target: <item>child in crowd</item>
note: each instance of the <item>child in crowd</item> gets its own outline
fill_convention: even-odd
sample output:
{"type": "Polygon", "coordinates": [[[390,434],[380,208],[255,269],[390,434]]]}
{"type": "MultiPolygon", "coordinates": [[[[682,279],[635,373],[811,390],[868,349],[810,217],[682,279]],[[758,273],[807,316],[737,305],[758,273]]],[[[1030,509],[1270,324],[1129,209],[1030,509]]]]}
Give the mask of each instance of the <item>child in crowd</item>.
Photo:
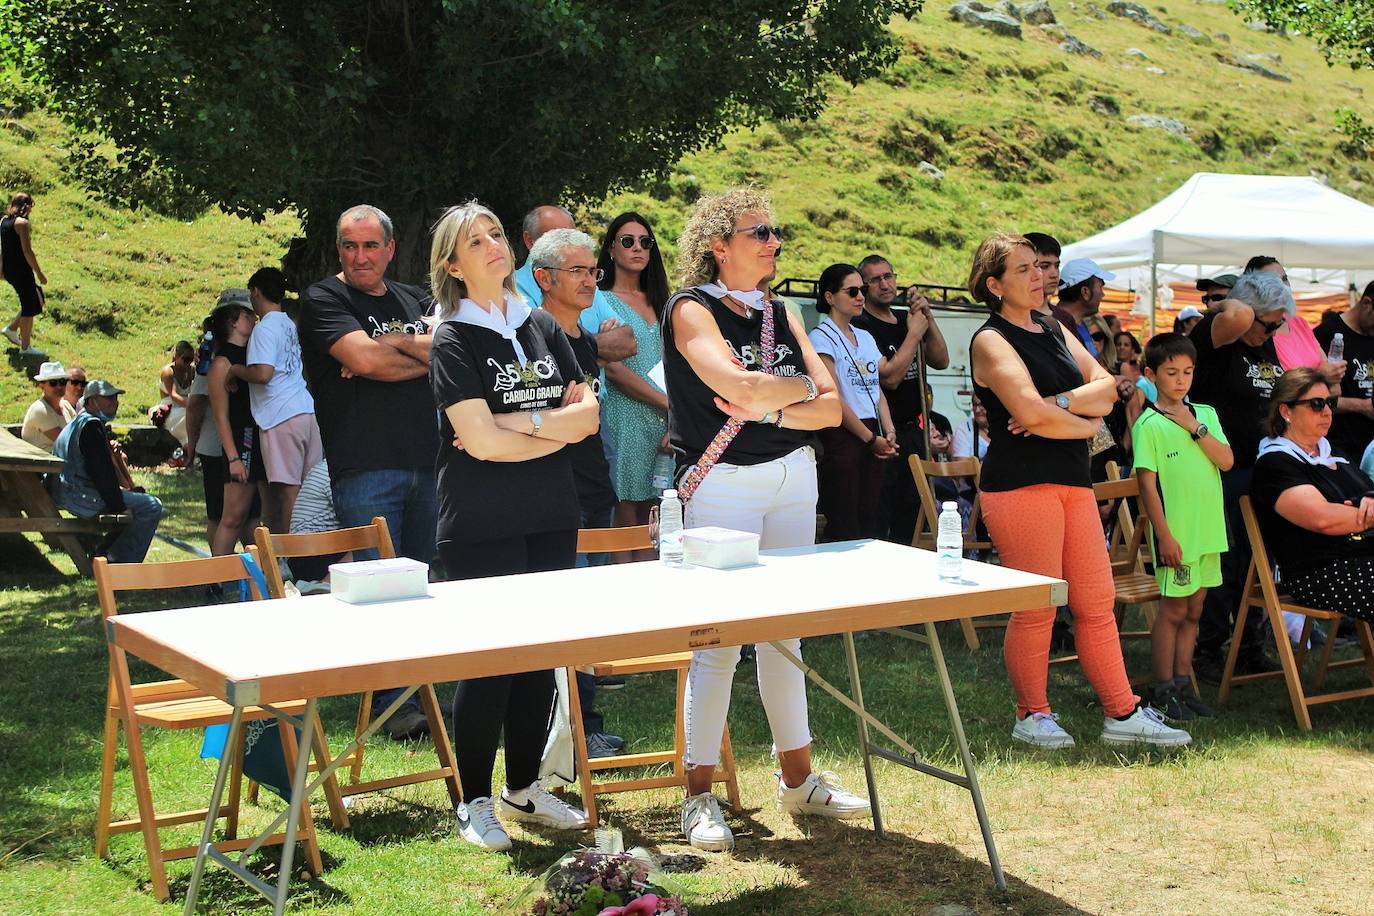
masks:
{"type": "Polygon", "coordinates": [[[1220,473],[1233,464],[1232,453],[1213,407],[1187,402],[1196,360],[1196,348],[1185,335],[1165,332],[1150,339],[1145,350],[1145,375],[1157,388],[1157,398],[1147,403],[1133,426],[1134,465],[1140,484],[1141,498],[1153,530],[1152,547],[1162,600],[1152,632],[1153,691],[1150,705],[1166,718],[1185,721],[1216,714],[1198,698],[1191,681],[1193,652],[1207,589],[1221,584],[1220,555],[1228,549],[1220,473]]]}

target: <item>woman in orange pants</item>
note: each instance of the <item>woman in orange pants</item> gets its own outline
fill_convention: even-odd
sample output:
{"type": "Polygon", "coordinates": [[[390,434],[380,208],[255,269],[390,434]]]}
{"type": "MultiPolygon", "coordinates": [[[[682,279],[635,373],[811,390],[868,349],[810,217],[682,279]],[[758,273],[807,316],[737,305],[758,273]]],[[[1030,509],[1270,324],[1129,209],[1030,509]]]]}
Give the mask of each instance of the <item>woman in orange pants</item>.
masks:
{"type": "MultiPolygon", "coordinates": [[[[998,235],[983,242],[975,256],[969,280],[970,293],[992,311],[971,342],[974,392],[986,407],[990,440],[980,480],[985,523],[1005,566],[1067,580],[1080,662],[1106,713],[1101,738],[1106,743],[1181,746],[1191,741],[1187,732],[1171,727],[1132,692],[1125,672],[1113,610],[1114,594],[1110,565],[1091,487],[1087,444],[1116,400],[1115,382],[1064,326],[1041,313],[1043,278],[1031,243],[1018,236],[998,235]]],[[[1037,747],[1060,748],[1075,744],[1052,711],[1047,694],[1049,648],[1055,609],[1047,607],[1012,614],[1003,651],[1018,704],[1012,737],[1037,747]]]]}

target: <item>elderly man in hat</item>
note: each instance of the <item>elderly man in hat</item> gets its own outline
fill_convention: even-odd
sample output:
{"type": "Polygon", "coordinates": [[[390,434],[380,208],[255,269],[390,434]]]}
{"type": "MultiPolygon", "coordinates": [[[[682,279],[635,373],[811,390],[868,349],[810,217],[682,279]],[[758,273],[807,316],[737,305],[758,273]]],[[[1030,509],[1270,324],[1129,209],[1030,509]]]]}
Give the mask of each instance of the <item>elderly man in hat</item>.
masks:
{"type": "Polygon", "coordinates": [[[1225,273],[1209,278],[1203,278],[1196,281],[1196,289],[1202,293],[1201,299],[1203,314],[1221,311],[1223,302],[1229,297],[1232,289],[1239,279],[1239,275],[1232,273],[1225,273]]]}
{"type": "Polygon", "coordinates": [[[122,390],[104,380],[93,380],[87,386],[80,410],[55,441],[54,454],[65,462],[53,494],[56,505],[82,518],[92,518],[104,514],[130,513],[132,521],[108,547],[107,556],[111,562],[143,562],[162,515],[162,504],[158,499],[145,493],[121,488],[107,425],[117,413],[122,390]]]}
{"type": "Polygon", "coordinates": [[[38,373],[31,378],[40,388],[40,397],[29,407],[24,416],[21,435],[26,442],[47,452],[52,452],[56,440],[67,423],[67,419],[62,410],[62,402],[68,382],[68,374],[61,362],[43,362],[38,373]]]}

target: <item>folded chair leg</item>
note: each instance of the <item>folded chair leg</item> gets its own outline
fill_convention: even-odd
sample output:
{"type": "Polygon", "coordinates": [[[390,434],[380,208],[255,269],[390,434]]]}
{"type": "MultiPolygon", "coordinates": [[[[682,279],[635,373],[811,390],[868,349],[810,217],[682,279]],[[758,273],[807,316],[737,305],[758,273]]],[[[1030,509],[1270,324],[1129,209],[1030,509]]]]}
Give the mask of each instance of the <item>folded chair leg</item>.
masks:
{"type": "MultiPolygon", "coordinates": [[[[350,826],[350,821],[340,792],[336,774],[331,774],[326,780],[323,787],[333,827],[337,830],[347,830],[350,826]]],[[[319,771],[327,768],[332,761],[331,754],[320,718],[316,716],[313,732],[313,749],[319,771]]]]}
{"type": "Polygon", "coordinates": [[[595,828],[600,824],[586,740],[585,726],[580,704],[580,691],[577,681],[577,669],[570,667],[565,669],[567,677],[569,710],[572,736],[574,760],[583,806],[588,816],[588,826],[595,828]]]}
{"type": "Polygon", "coordinates": [[[1337,632],[1339,628],[1339,619],[1330,621],[1329,632],[1321,653],[1319,665],[1314,682],[1314,689],[1319,690],[1324,686],[1330,665],[1332,653],[1335,645],[1337,632]]]}
{"type": "MultiPolygon", "coordinates": [[[[358,716],[354,734],[355,740],[363,734],[369,725],[373,698],[373,691],[367,691],[362,694],[360,701],[358,716]]],[[[350,784],[355,784],[361,781],[364,754],[366,743],[364,742],[359,744],[354,752],[349,781],[350,784]]]]}
{"type": "Polygon", "coordinates": [[[960,619],[960,626],[964,636],[967,647],[971,650],[979,650],[981,643],[973,622],[970,618],[964,617],[960,619]]]}
{"type": "Polygon", "coordinates": [[[721,751],[721,761],[725,771],[727,793],[731,809],[737,813],[743,811],[737,778],[736,761],[730,738],[728,723],[724,729],[721,751]]]}
{"type": "Polygon", "coordinates": [[[1250,600],[1256,577],[1256,569],[1252,558],[1247,571],[1237,613],[1237,618],[1234,627],[1217,699],[1219,704],[1225,703],[1228,699],[1232,684],[1231,683],[1244,631],[1244,626],[1250,611],[1250,600]]]}
{"type": "MultiPolygon", "coordinates": [[[[1308,616],[1304,616],[1300,637],[1295,648],[1295,660],[1299,670],[1304,669],[1311,636],[1316,619],[1308,616]]],[[[1330,646],[1330,640],[1326,645],[1330,646]]],[[[1319,677],[1323,676],[1319,671],[1319,677]]],[[[1277,633],[1275,639],[1279,638],[1277,633]]]]}
{"type": "MultiPolygon", "coordinates": [[[[301,801],[300,819],[296,840],[306,844],[307,863],[312,876],[319,877],[323,870],[310,802],[308,798],[301,801]]],[[[282,727],[282,722],[277,722],[284,754],[286,771],[289,775],[295,772],[298,756],[301,752],[297,741],[294,727],[282,727]]],[[[282,880],[289,880],[289,876],[282,875],[282,880]]],[[[285,859],[285,847],[283,847],[283,859],[285,859]]]]}
{"type": "Polygon", "coordinates": [[[1367,621],[1356,619],[1356,635],[1363,654],[1365,667],[1372,684],[1374,684],[1374,630],[1367,621]]]}
{"type": "Polygon", "coordinates": [[[445,784],[452,804],[455,808],[462,800],[462,796],[458,769],[454,752],[447,730],[444,717],[432,684],[427,684],[420,687],[418,691],[422,706],[430,725],[430,731],[440,766],[451,770],[451,775],[445,778],[445,784]]]}
{"type": "MultiPolygon", "coordinates": [[[[1297,666],[1292,646],[1287,637],[1281,611],[1275,606],[1266,607],[1270,624],[1274,634],[1277,651],[1297,723],[1300,729],[1309,732],[1312,728],[1310,715],[1301,680],[1301,672],[1297,666]]],[[[1233,658],[1238,648],[1233,645],[1231,654],[1233,658]]],[[[1239,631],[1233,640],[1238,643],[1239,631]]]]}
{"type": "Polygon", "coordinates": [[[99,858],[107,858],[112,814],[112,802],[114,767],[116,762],[119,724],[119,719],[110,712],[110,704],[107,703],[104,726],[104,740],[96,832],[96,853],[99,858]]]}
{"type": "Polygon", "coordinates": [[[237,832],[241,803],[243,772],[243,760],[245,749],[246,728],[241,727],[238,730],[234,748],[226,748],[225,752],[231,754],[231,767],[229,775],[229,788],[228,811],[225,832],[225,838],[231,840],[237,838],[237,832]]]}
{"type": "Polygon", "coordinates": [[[125,652],[111,644],[110,652],[114,678],[118,689],[129,762],[136,796],[139,816],[155,897],[161,902],[166,902],[170,896],[160,840],[156,820],[156,813],[152,799],[146,761],[135,710],[136,709],[125,652]]]}

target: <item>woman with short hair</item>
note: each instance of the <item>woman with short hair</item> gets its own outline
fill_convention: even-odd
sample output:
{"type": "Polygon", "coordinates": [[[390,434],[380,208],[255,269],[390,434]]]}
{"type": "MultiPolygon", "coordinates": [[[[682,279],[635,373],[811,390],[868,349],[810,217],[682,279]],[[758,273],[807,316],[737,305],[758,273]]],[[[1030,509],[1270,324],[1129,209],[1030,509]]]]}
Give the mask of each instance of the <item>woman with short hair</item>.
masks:
{"type": "Polygon", "coordinates": [[[808,337],[841,395],[842,424],[818,431],[823,450],[818,469],[820,508],[826,519],[824,538],[827,542],[884,537],[887,514],[881,498],[886,471],[882,463],[897,456],[896,433],[879,377],[886,363],[872,334],[851,324],[863,311],[866,290],[858,269],[848,264],[833,264],[822,272],[818,282],[816,308],[825,317],[808,337]]]}
{"type": "MultiPolygon", "coordinates": [[[[990,317],[975,333],[970,346],[974,392],[986,407],[990,441],[980,480],[983,517],[1004,566],[1067,580],[1079,661],[1105,712],[1101,741],[1112,744],[1185,745],[1191,740],[1186,732],[1172,728],[1132,692],[1125,670],[1114,612],[1115,596],[1112,573],[1091,485],[1087,444],[1117,400],[1114,380],[1067,327],[1041,314],[1043,278],[1032,244],[1022,237],[1003,234],[984,240],[975,256],[967,286],[976,300],[988,306],[990,317]]],[[[1004,643],[1005,662],[1016,694],[1016,718],[1011,737],[1040,748],[1073,747],[1074,740],[1061,726],[1047,699],[1048,666],[1054,607],[1013,612],[1004,643]]]]}
{"type": "Polygon", "coordinates": [[[47,279],[33,250],[31,237],[32,229],[30,218],[35,202],[31,194],[20,192],[13,195],[0,221],[0,271],[18,297],[20,308],[19,313],[1,333],[26,354],[35,352],[31,345],[34,318],[42,312],[45,301],[45,296],[41,285],[47,285],[47,279]]]}
{"type": "MultiPolygon", "coordinates": [[[[678,275],[683,287],[669,301],[663,326],[670,437],[677,456],[678,490],[686,505],[686,526],[719,526],[758,533],[762,549],[804,546],[814,543],[817,489],[812,432],[839,424],[842,412],[834,383],[807,337],[802,323],[766,293],[766,283],[774,274],[783,235],[766,195],[750,187],[700,198],[678,242],[678,275]]],[[[731,849],[734,838],[711,791],[741,647],[732,645],[693,652],[685,701],[687,796],[682,813],[682,829],[692,847],[711,850],[731,849]]],[[[804,674],[769,643],[759,643],[756,658],[759,686],[781,771],[776,797],[783,810],[842,818],[867,816],[869,803],[812,771],[804,674]]],[[[790,652],[800,656],[800,639],[780,641],[790,652]]]]}
{"type": "MultiPolygon", "coordinates": [[[[436,304],[429,373],[439,416],[441,448],[437,461],[438,555],[450,580],[574,568],[580,513],[571,458],[565,446],[582,440],[598,429],[598,403],[581,374],[573,349],[552,314],[531,308],[515,290],[513,255],[499,219],[476,201],[447,209],[432,229],[430,284],[436,304]]],[[[453,701],[453,738],[464,799],[455,812],[461,838],[487,850],[509,850],[511,842],[499,818],[491,787],[497,747],[504,741],[506,778],[499,801],[500,816],[570,830],[585,826],[586,816],[546,791],[537,780],[556,688],[552,670],[544,670],[460,680],[453,701]]]]}
{"type": "Polygon", "coordinates": [[[1301,367],[1288,370],[1273,388],[1268,419],[1269,436],[1261,442],[1252,481],[1252,501],[1265,543],[1282,574],[1283,589],[1304,606],[1336,611],[1374,623],[1374,537],[1368,533],[1374,526],[1374,483],[1356,465],[1334,454],[1325,436],[1330,427],[1336,396],[1323,375],[1313,368],[1301,367]]]}

